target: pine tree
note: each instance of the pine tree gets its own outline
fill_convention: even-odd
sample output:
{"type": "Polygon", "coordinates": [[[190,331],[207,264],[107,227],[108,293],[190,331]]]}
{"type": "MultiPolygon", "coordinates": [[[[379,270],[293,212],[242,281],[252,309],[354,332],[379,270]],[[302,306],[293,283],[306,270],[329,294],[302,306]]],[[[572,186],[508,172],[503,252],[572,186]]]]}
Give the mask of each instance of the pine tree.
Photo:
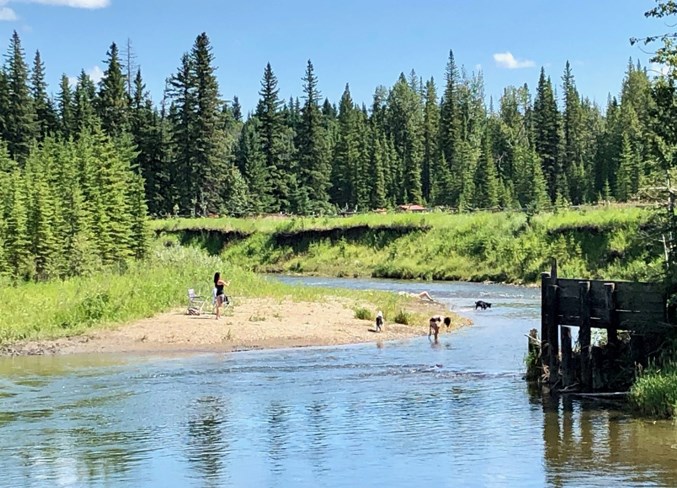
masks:
{"type": "Polygon", "coordinates": [[[75,134],[90,133],[100,128],[101,122],[95,111],[96,91],[95,85],[89,76],[83,70],[79,75],[74,95],[74,106],[75,134]]]}
{"type": "Polygon", "coordinates": [[[424,143],[422,169],[422,187],[423,197],[426,201],[430,201],[432,182],[438,175],[435,174],[435,168],[440,159],[439,130],[440,132],[440,113],[437,98],[434,80],[432,78],[426,83],[425,94],[424,123],[423,134],[424,143]]]}
{"type": "Polygon", "coordinates": [[[224,176],[227,172],[228,167],[223,140],[220,109],[222,102],[220,98],[218,84],[215,73],[214,58],[209,39],[205,32],[197,37],[191,52],[192,64],[194,71],[195,115],[191,151],[193,155],[194,167],[193,194],[197,196],[198,206],[196,210],[203,214],[208,213],[219,213],[223,206],[224,199],[228,198],[227,189],[224,184],[224,176]]]}
{"type": "Polygon", "coordinates": [[[130,100],[126,88],[126,78],[122,71],[118,50],[116,43],[112,43],[107,53],[106,68],[100,83],[100,88],[97,101],[98,114],[101,120],[102,127],[107,134],[113,136],[117,136],[129,129],[129,117],[128,112],[130,100]]]}
{"type": "Polygon", "coordinates": [[[171,141],[173,160],[170,170],[170,185],[176,200],[171,204],[176,206],[182,215],[195,215],[195,205],[192,201],[197,201],[195,187],[199,184],[196,178],[196,167],[195,154],[192,147],[197,106],[195,91],[195,78],[192,59],[188,54],[184,54],[178,71],[169,81],[168,95],[172,100],[172,105],[169,112],[168,118],[171,125],[171,141]]]}
{"type": "MultiPolygon", "coordinates": [[[[261,145],[260,150],[264,158],[264,164],[255,170],[256,175],[254,178],[261,187],[256,193],[263,192],[259,201],[264,204],[260,211],[269,212],[287,211],[291,209],[291,185],[292,161],[285,143],[286,137],[282,112],[280,108],[282,104],[279,98],[278,81],[269,62],[265,69],[259,93],[261,97],[257,105],[256,116],[261,125],[257,134],[260,138],[261,145]]],[[[250,189],[252,176],[249,175],[250,189]]]]}
{"type": "Polygon", "coordinates": [[[240,122],[243,120],[242,115],[242,111],[238,96],[234,96],[233,99],[232,107],[232,111],[233,117],[235,121],[240,122]]]}
{"type": "Polygon", "coordinates": [[[371,139],[370,169],[371,173],[370,177],[372,184],[371,200],[370,202],[371,208],[378,209],[384,208],[388,205],[387,198],[387,189],[385,171],[385,160],[386,156],[385,141],[385,135],[374,127],[373,123],[370,131],[371,139]]]}
{"type": "Polygon", "coordinates": [[[389,127],[397,154],[402,164],[398,172],[401,176],[398,183],[401,189],[399,197],[399,203],[412,203],[417,204],[422,203],[421,170],[423,155],[423,112],[420,98],[418,94],[407,81],[402,73],[391,91],[388,103],[389,119],[389,127]]]}
{"type": "Polygon", "coordinates": [[[21,164],[25,162],[36,135],[36,120],[33,102],[31,98],[28,83],[28,67],[26,63],[23,49],[18,34],[14,31],[11,39],[7,57],[6,73],[8,84],[8,102],[6,118],[6,131],[3,137],[6,142],[11,156],[21,164]]]}
{"type": "Polygon", "coordinates": [[[31,93],[34,105],[37,127],[36,137],[41,141],[49,134],[55,134],[57,130],[57,116],[52,102],[47,93],[47,85],[45,79],[45,69],[39,51],[36,51],[33,66],[31,81],[31,93]]]}
{"type": "Polygon", "coordinates": [[[329,200],[328,190],[330,185],[331,171],[329,150],[326,132],[319,105],[320,94],[317,87],[317,81],[312,63],[309,59],[304,79],[304,94],[305,101],[301,113],[301,118],[296,139],[299,168],[297,198],[297,208],[310,212],[323,212],[328,210],[329,200]],[[307,208],[303,209],[306,204],[306,199],[308,203],[307,208]]]}
{"type": "Polygon", "coordinates": [[[569,197],[572,203],[577,204],[583,203],[590,191],[588,184],[589,179],[586,174],[585,169],[588,165],[583,146],[584,129],[583,122],[583,111],[580,97],[576,88],[573,74],[569,62],[567,61],[563,77],[564,109],[562,118],[563,136],[563,149],[562,170],[566,176],[569,183],[569,197]]]}
{"type": "Polygon", "coordinates": [[[238,169],[245,180],[251,195],[256,197],[251,199],[251,211],[258,213],[267,212],[276,207],[279,203],[273,200],[270,188],[269,172],[266,166],[266,159],[262,149],[261,134],[261,123],[257,117],[252,117],[245,123],[240,135],[237,154],[238,169]]]}
{"type": "Polygon", "coordinates": [[[542,160],[543,168],[548,187],[548,192],[553,204],[558,194],[567,196],[568,192],[563,186],[564,177],[559,156],[560,138],[560,127],[559,114],[550,78],[546,78],[544,69],[542,67],[536,97],[534,104],[534,138],[536,150],[542,160]]]}
{"type": "Polygon", "coordinates": [[[4,195],[5,202],[4,206],[5,210],[4,217],[5,227],[4,252],[7,265],[11,277],[16,281],[29,279],[33,274],[32,257],[30,251],[30,239],[27,226],[27,210],[26,205],[27,197],[23,180],[19,171],[17,169],[9,178],[8,192],[4,195]]]}
{"type": "Polygon", "coordinates": [[[74,119],[75,115],[74,110],[73,94],[70,87],[70,83],[68,77],[64,74],[61,79],[59,92],[57,96],[58,112],[60,131],[59,131],[62,136],[66,140],[74,135],[76,123],[74,119]]]}
{"type": "Polygon", "coordinates": [[[495,208],[498,204],[498,182],[495,163],[493,155],[492,143],[489,128],[487,128],[484,133],[482,151],[475,173],[475,187],[474,206],[477,208],[495,208]]]}
{"type": "Polygon", "coordinates": [[[357,203],[357,192],[356,187],[359,178],[358,173],[359,147],[358,114],[350,93],[349,85],[347,83],[339,104],[338,125],[338,139],[334,153],[332,173],[332,200],[341,207],[355,207],[357,203]]]}

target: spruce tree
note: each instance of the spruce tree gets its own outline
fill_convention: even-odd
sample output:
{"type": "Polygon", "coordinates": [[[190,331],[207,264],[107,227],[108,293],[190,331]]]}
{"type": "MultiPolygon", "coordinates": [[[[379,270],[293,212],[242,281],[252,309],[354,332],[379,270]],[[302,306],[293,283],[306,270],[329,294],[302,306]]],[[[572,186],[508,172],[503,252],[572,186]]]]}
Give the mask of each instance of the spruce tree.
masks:
{"type": "Polygon", "coordinates": [[[301,118],[296,138],[297,144],[297,157],[299,165],[297,196],[297,207],[300,211],[311,212],[324,212],[328,210],[329,200],[329,190],[331,174],[330,157],[326,131],[319,105],[320,95],[312,62],[308,60],[303,87],[305,102],[301,111],[301,118]]]}
{"type": "Polygon", "coordinates": [[[559,155],[560,141],[560,125],[559,114],[550,78],[546,77],[544,69],[542,67],[538,85],[536,98],[534,104],[534,134],[535,148],[541,159],[551,201],[554,203],[558,194],[563,195],[569,194],[563,187],[563,177],[559,155]]]}
{"type": "Polygon", "coordinates": [[[439,176],[435,174],[435,169],[437,164],[440,160],[440,146],[439,142],[440,120],[440,113],[437,98],[434,80],[432,78],[426,83],[425,92],[424,125],[423,134],[424,143],[422,169],[422,187],[423,197],[426,201],[430,201],[432,181],[439,176]]]}
{"type": "Polygon", "coordinates": [[[33,101],[30,95],[28,80],[28,67],[26,63],[23,49],[18,34],[14,31],[11,39],[6,62],[6,73],[8,84],[8,103],[5,123],[6,131],[3,137],[7,143],[10,155],[20,163],[24,163],[29,154],[31,145],[36,137],[36,119],[33,101]]]}
{"type": "Polygon", "coordinates": [[[250,169],[245,174],[250,182],[250,189],[252,189],[252,177],[258,185],[263,185],[255,192],[262,193],[257,206],[263,205],[261,211],[268,212],[289,211],[291,207],[291,188],[292,160],[285,143],[286,137],[277,79],[269,62],[265,68],[259,93],[260,97],[256,111],[256,117],[261,126],[257,128],[257,135],[261,145],[260,150],[264,159],[264,164],[260,167],[254,164],[256,176],[252,176],[250,169]]]}
{"type": "Polygon", "coordinates": [[[251,210],[255,213],[265,213],[274,208],[278,208],[279,202],[273,200],[270,187],[270,174],[268,170],[265,155],[262,150],[263,145],[261,139],[261,123],[257,117],[250,117],[244,126],[240,134],[236,158],[240,173],[245,179],[249,192],[253,197],[251,201],[251,210]]]}
{"type": "Polygon", "coordinates": [[[59,131],[62,137],[66,140],[73,136],[75,132],[76,121],[75,120],[73,95],[68,78],[66,74],[62,75],[57,97],[59,126],[59,131]]]}
{"type": "Polygon", "coordinates": [[[340,207],[355,207],[357,203],[356,185],[358,180],[359,140],[360,135],[358,131],[358,114],[350,93],[349,85],[347,83],[339,104],[338,125],[338,140],[335,148],[332,171],[332,200],[340,207]]]}
{"type": "Polygon", "coordinates": [[[410,203],[417,204],[422,203],[421,170],[423,155],[423,112],[419,95],[406,80],[402,73],[392,89],[388,102],[389,127],[398,157],[401,162],[401,166],[397,172],[402,176],[397,180],[400,188],[399,203],[410,203]]]}
{"type": "Polygon", "coordinates": [[[477,165],[475,173],[475,187],[474,206],[477,208],[493,208],[497,206],[499,202],[498,197],[498,189],[499,183],[497,178],[496,169],[493,153],[491,135],[488,126],[484,134],[482,148],[482,152],[477,165]]]}
{"type": "Polygon", "coordinates": [[[228,165],[223,139],[220,109],[222,102],[220,98],[213,53],[208,36],[204,32],[197,37],[191,52],[192,64],[194,71],[194,87],[196,116],[194,120],[191,151],[194,155],[190,158],[194,161],[193,188],[193,194],[197,196],[198,205],[196,209],[200,213],[219,213],[223,206],[224,199],[228,198],[228,191],[224,184],[224,177],[227,173],[228,165]]]}
{"type": "Polygon", "coordinates": [[[74,105],[75,133],[79,135],[83,133],[90,133],[100,128],[101,122],[95,110],[96,94],[96,88],[92,80],[83,70],[79,75],[74,95],[74,105]]]}
{"type": "Polygon", "coordinates": [[[45,69],[39,51],[36,51],[34,59],[31,81],[31,93],[34,105],[37,126],[36,129],[36,135],[39,141],[43,141],[48,134],[56,134],[57,130],[57,117],[55,109],[52,102],[47,93],[47,85],[45,79],[45,69]]]}
{"type": "Polygon", "coordinates": [[[97,102],[97,108],[103,130],[109,135],[114,137],[129,129],[129,117],[128,112],[130,100],[126,88],[126,78],[123,73],[118,50],[116,43],[112,43],[107,53],[106,67],[103,77],[100,82],[100,87],[97,102]]]}

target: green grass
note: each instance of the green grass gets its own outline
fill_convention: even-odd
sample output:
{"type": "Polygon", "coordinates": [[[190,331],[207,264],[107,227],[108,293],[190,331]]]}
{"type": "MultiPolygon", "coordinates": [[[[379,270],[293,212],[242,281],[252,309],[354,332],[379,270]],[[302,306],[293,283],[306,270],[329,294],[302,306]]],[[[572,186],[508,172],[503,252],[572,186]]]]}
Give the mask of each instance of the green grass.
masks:
{"type": "Polygon", "coordinates": [[[632,404],[638,412],[644,415],[660,418],[673,418],[677,413],[677,362],[669,362],[665,366],[660,368],[656,367],[651,368],[643,373],[636,381],[633,385],[630,392],[630,399],[632,404]]]}
{"type": "Polygon", "coordinates": [[[526,215],[518,212],[453,214],[438,212],[423,214],[367,214],[348,217],[227,219],[171,219],[152,223],[156,230],[180,235],[184,241],[205,247],[212,252],[253,271],[313,274],[332,276],[361,276],[429,280],[495,281],[517,283],[536,283],[542,271],[548,270],[551,256],[558,259],[561,276],[611,279],[654,280],[661,274],[661,250],[655,242],[646,238],[640,230],[648,221],[650,213],[645,209],[622,206],[567,210],[537,215],[528,220],[526,215]],[[214,240],[237,231],[237,236],[224,237],[220,244],[214,240]],[[207,237],[200,234],[204,230],[211,230],[207,237]],[[192,238],[185,239],[189,232],[192,238]]]}

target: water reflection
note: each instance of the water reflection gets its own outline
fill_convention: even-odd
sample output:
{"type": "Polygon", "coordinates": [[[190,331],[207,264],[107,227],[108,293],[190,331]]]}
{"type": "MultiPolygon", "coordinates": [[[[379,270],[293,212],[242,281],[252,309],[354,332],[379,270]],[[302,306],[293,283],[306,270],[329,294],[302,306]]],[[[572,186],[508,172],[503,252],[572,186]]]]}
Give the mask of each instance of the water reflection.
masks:
{"type": "Polygon", "coordinates": [[[230,443],[228,437],[230,429],[228,412],[229,408],[226,402],[221,398],[213,396],[205,396],[197,399],[190,409],[191,415],[187,425],[188,438],[186,444],[186,456],[190,464],[196,472],[194,478],[206,481],[205,486],[222,486],[228,479],[227,475],[228,471],[227,466],[230,443]]]}
{"type": "Polygon", "coordinates": [[[272,402],[266,410],[268,441],[268,455],[270,459],[273,473],[278,475],[284,468],[284,461],[287,454],[287,447],[289,435],[289,407],[279,402],[272,402]]]}
{"type": "MultiPolygon", "coordinates": [[[[497,305],[484,313],[467,310],[476,324],[442,338],[436,348],[424,337],[396,343],[296,350],[256,351],[233,354],[167,358],[140,358],[129,356],[77,359],[71,357],[0,359],[0,486],[164,486],[343,487],[366,486],[677,486],[677,429],[669,422],[650,423],[636,420],[615,407],[584,402],[571,397],[544,397],[521,380],[525,342],[524,334],[538,324],[538,291],[502,286],[420,283],[450,307],[483,297],[497,305]]],[[[348,285],[414,289],[419,284],[345,280],[348,285]]]]}
{"type": "Polygon", "coordinates": [[[589,401],[579,401],[570,396],[555,397],[543,396],[543,432],[546,478],[549,484],[556,487],[570,485],[573,481],[590,486],[609,486],[615,483],[636,486],[675,486],[677,482],[675,463],[677,431],[671,423],[663,421],[657,422],[634,418],[620,408],[589,401]]]}

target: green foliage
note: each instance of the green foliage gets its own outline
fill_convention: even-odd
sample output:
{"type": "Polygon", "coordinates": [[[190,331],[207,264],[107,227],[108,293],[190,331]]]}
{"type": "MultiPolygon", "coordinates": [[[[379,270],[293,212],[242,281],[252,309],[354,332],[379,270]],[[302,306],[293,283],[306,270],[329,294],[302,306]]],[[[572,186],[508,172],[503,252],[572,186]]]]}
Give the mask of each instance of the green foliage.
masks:
{"type": "Polygon", "coordinates": [[[661,249],[637,229],[647,223],[649,212],[637,208],[610,208],[567,210],[527,217],[521,213],[478,213],[459,215],[436,213],[423,215],[389,214],[359,215],[341,218],[287,218],[176,220],[158,221],[151,223],[156,230],[172,231],[210,229],[224,233],[237,233],[240,237],[234,240],[229,239],[222,255],[252,270],[273,272],[288,271],[341,276],[372,276],[411,279],[491,281],[533,283],[548,266],[550,257],[558,257],[563,275],[569,276],[643,280],[654,279],[660,271],[661,249]]]}
{"type": "Polygon", "coordinates": [[[677,413],[677,363],[670,361],[660,367],[653,367],[642,373],[633,385],[630,392],[630,399],[632,404],[641,414],[653,417],[664,418],[674,417],[677,413]]]}
{"type": "Polygon", "coordinates": [[[374,320],[375,316],[373,312],[369,309],[362,307],[360,307],[355,309],[355,317],[356,319],[365,320],[374,320]]]}
{"type": "Polygon", "coordinates": [[[412,314],[404,310],[399,310],[395,315],[393,319],[393,322],[400,324],[407,325],[409,325],[413,323],[413,319],[412,314]]]}

